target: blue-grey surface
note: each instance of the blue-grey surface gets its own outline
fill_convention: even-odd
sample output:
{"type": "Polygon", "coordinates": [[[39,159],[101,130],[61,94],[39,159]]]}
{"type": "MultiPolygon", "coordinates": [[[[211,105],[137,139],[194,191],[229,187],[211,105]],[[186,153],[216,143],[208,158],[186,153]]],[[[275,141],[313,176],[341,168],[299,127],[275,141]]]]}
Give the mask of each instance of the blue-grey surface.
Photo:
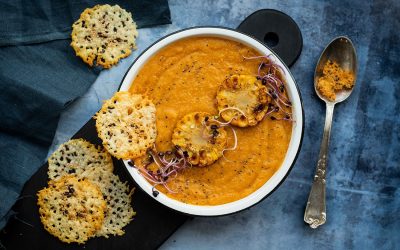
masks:
{"type": "Polygon", "coordinates": [[[291,70],[298,83],[303,97],[306,123],[303,145],[298,160],[287,180],[270,197],[251,209],[234,215],[217,218],[197,218],[188,222],[181,228],[163,245],[163,249],[368,249],[400,249],[400,162],[400,103],[399,98],[400,86],[399,1],[256,1],[179,1],[170,0],[173,24],[167,26],[140,30],[138,51],[114,68],[103,72],[85,96],[78,101],[62,116],[52,148],[66,140],[78,130],[99,108],[102,100],[110,97],[117,88],[124,73],[138,54],[157,39],[178,29],[199,25],[219,25],[234,28],[248,15],[261,8],[272,8],[284,11],[295,19],[303,33],[304,45],[302,54],[291,70]],[[322,102],[317,99],[313,89],[313,73],[316,62],[323,48],[333,37],[345,34],[352,39],[358,52],[359,66],[358,80],[352,96],[344,103],[337,106],[333,125],[327,182],[327,224],[314,231],[303,223],[304,206],[309,192],[322,134],[325,110],[322,102]]]}

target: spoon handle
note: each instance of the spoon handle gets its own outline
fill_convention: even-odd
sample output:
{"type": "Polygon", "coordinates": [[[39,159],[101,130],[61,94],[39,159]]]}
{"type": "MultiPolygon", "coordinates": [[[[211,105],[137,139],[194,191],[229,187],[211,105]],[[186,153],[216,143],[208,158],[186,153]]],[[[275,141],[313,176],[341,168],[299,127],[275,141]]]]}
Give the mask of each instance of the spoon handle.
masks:
{"type": "Polygon", "coordinates": [[[326,114],[324,130],[316,171],[306,207],[304,217],[304,221],[309,224],[311,228],[316,228],[326,222],[326,205],[325,201],[326,179],[326,173],[328,152],[330,136],[334,107],[334,104],[330,103],[326,103],[326,114]]]}

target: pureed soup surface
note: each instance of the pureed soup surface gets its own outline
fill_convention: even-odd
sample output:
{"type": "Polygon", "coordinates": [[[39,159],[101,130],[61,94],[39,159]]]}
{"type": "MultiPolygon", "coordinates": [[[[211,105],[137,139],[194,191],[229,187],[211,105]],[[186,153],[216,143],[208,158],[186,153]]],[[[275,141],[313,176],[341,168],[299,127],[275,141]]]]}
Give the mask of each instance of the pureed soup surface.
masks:
{"type": "MultiPolygon", "coordinates": [[[[244,60],[242,56],[255,56],[260,54],[256,51],[240,43],[219,38],[207,37],[198,37],[178,41],[170,45],[159,52],[145,64],[132,84],[130,91],[147,95],[156,106],[157,128],[158,132],[156,146],[158,151],[172,150],[173,146],[171,139],[175,124],[185,115],[191,112],[200,111],[218,115],[215,98],[219,86],[229,75],[238,74],[256,75],[260,60],[244,60]]],[[[237,150],[224,152],[225,158],[221,158],[211,165],[206,167],[192,167],[184,170],[168,182],[168,187],[178,193],[170,193],[162,186],[158,184],[157,189],[172,198],[187,203],[201,205],[218,205],[238,200],[250,194],[262,186],[277,171],[284,159],[291,137],[292,123],[287,121],[266,118],[254,127],[242,128],[234,127],[238,140],[237,150]]],[[[228,147],[232,146],[234,142],[233,135],[227,127],[229,135],[228,147]]]]}

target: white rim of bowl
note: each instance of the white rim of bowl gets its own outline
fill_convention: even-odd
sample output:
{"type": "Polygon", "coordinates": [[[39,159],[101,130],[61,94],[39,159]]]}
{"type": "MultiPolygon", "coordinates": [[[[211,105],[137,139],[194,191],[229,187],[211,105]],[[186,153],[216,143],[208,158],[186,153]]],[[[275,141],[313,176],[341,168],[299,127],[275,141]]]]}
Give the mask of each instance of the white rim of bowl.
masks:
{"type": "Polygon", "coordinates": [[[262,54],[273,54],[276,63],[283,68],[285,75],[288,95],[292,103],[292,110],[294,121],[292,131],[292,135],[286,155],[281,166],[265,184],[249,195],[239,200],[225,204],[212,206],[208,205],[196,205],[184,203],[171,198],[160,192],[155,198],[152,194],[152,185],[143,178],[135,168],[129,166],[128,161],[124,161],[125,166],[134,180],[149,196],[168,207],[183,213],[199,216],[214,216],[225,215],[241,211],[256,204],[273,192],[283,181],[289,172],[295,161],[297,154],[300,149],[303,131],[303,113],[300,95],[294,79],[287,67],[277,55],[267,47],[257,40],[245,34],[230,29],[218,27],[194,27],[173,33],[157,41],[146,50],[136,59],[128,70],[121,84],[119,91],[128,91],[133,81],[141,69],[149,59],[162,49],[175,41],[191,37],[219,37],[239,42],[254,49],[262,54]]]}

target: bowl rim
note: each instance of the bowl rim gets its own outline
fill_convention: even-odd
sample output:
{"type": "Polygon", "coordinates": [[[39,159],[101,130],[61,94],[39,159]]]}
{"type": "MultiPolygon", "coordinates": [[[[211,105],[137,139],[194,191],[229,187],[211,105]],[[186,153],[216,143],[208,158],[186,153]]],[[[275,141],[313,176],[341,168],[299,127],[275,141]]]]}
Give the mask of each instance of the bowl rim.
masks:
{"type": "MultiPolygon", "coordinates": [[[[228,211],[224,212],[220,210],[217,212],[213,211],[213,208],[230,206],[251,196],[263,188],[276,174],[283,165],[288,155],[290,144],[280,168],[260,187],[250,194],[238,200],[220,205],[210,206],[188,204],[171,198],[160,192],[160,194],[155,198],[148,189],[143,187],[141,184],[150,185],[135,169],[128,165],[128,161],[124,160],[123,162],[125,169],[129,174],[130,178],[135,182],[140,189],[152,198],[167,208],[190,216],[203,217],[208,217],[223,216],[237,213],[255,206],[276,191],[286,179],[290,173],[298,157],[301,150],[304,134],[304,130],[305,120],[302,96],[297,83],[289,68],[275,52],[262,42],[252,36],[237,30],[220,26],[195,26],[175,31],[158,39],[141,52],[133,61],[126,71],[117,90],[122,91],[123,86],[128,85],[128,90],[137,74],[149,59],[162,49],[178,40],[196,36],[225,36],[225,39],[237,41],[245,44],[255,49],[254,44],[250,45],[239,38],[218,32],[236,33],[240,36],[248,37],[265,49],[275,57],[288,74],[293,84],[294,88],[293,93],[297,94],[298,99],[300,104],[298,108],[301,121],[300,126],[300,136],[298,142],[297,149],[291,162],[284,175],[272,189],[254,202],[249,202],[238,209],[227,209],[228,211]],[[216,33],[205,35],[201,33],[187,35],[169,42],[157,49],[147,57],[143,63],[138,67],[137,72],[128,83],[125,83],[126,79],[132,68],[148,51],[164,40],[182,33],[191,31],[194,30],[201,30],[216,31],[216,33]],[[176,203],[183,207],[178,208],[170,203],[176,203]],[[136,180],[134,176],[138,176],[140,181],[136,180]],[[195,208],[196,212],[188,211],[195,208]],[[204,208],[208,208],[206,212],[203,211],[204,208]]],[[[293,128],[291,139],[293,139],[293,128]]]]}

